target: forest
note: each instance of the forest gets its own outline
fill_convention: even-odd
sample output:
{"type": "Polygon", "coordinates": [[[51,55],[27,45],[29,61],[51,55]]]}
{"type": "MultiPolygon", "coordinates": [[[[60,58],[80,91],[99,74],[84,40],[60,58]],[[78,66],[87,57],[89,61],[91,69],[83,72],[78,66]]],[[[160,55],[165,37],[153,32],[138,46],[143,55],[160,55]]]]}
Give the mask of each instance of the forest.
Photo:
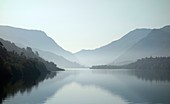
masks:
{"type": "Polygon", "coordinates": [[[59,68],[52,62],[49,62],[42,59],[43,58],[38,57],[38,53],[36,53],[32,52],[32,49],[28,47],[26,50],[27,53],[30,53],[30,57],[27,57],[24,52],[21,52],[21,54],[16,53],[18,52],[12,51],[7,51],[7,50],[1,42],[0,43],[0,76],[1,84],[5,83],[9,81],[16,81],[22,79],[29,81],[33,81],[37,79],[38,77],[42,75],[46,75],[48,73],[53,69],[54,70],[64,70],[59,68]],[[33,56],[35,57],[31,57],[31,55],[33,56]]]}
{"type": "Polygon", "coordinates": [[[22,93],[26,91],[28,92],[31,91],[32,87],[37,86],[38,86],[39,82],[43,81],[45,79],[49,77],[47,76],[55,76],[57,72],[51,72],[54,71],[63,71],[63,69],[57,67],[57,65],[52,62],[45,61],[45,60],[40,57],[39,58],[38,52],[36,52],[34,53],[30,47],[27,47],[27,49],[21,49],[7,41],[1,40],[0,45],[0,104],[2,103],[3,99],[4,99],[9,96],[13,96],[19,91],[22,93]],[[11,47],[15,48],[15,51],[8,51],[4,45],[3,46],[3,42],[4,44],[8,43],[8,46],[13,46],[11,47]],[[20,50],[20,55],[19,53],[20,50]]]}
{"type": "Polygon", "coordinates": [[[135,62],[130,64],[124,65],[104,65],[92,66],[91,69],[144,69],[142,70],[147,69],[152,70],[150,69],[157,70],[170,70],[170,57],[147,57],[145,58],[139,59],[135,62]]]}

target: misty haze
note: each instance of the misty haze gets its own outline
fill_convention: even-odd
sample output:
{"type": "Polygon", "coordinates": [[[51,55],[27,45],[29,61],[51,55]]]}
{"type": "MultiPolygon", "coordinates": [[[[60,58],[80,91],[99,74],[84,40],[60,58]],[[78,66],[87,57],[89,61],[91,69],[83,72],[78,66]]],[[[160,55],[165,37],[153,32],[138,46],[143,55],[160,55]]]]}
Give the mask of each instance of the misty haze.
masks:
{"type": "Polygon", "coordinates": [[[168,0],[157,1],[153,0],[144,0],[140,1],[134,0],[99,0],[42,0],[28,0],[1,0],[0,3],[0,104],[170,104],[170,24],[170,1],[168,0]]]}

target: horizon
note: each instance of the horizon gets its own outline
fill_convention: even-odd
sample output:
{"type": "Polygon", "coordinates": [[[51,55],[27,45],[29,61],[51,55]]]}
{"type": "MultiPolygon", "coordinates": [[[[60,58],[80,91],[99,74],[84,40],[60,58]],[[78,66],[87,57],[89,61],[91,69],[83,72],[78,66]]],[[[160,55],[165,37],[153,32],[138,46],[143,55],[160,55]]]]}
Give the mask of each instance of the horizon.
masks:
{"type": "Polygon", "coordinates": [[[50,37],[60,46],[64,49],[69,51],[73,53],[77,52],[83,49],[88,50],[94,49],[108,44],[115,40],[119,39],[126,34],[131,31],[137,28],[160,28],[170,24],[170,14],[168,10],[170,9],[169,5],[170,1],[168,0],[156,1],[152,0],[148,1],[148,0],[139,1],[133,0],[129,0],[125,2],[122,0],[118,1],[114,0],[103,0],[99,1],[95,0],[91,1],[89,0],[85,1],[81,0],[74,0],[54,1],[56,0],[48,1],[46,0],[42,1],[38,0],[38,1],[29,0],[31,1],[19,0],[12,0],[14,1],[6,0],[2,0],[0,3],[0,25],[5,25],[20,28],[28,29],[39,30],[43,31],[50,37]]]}

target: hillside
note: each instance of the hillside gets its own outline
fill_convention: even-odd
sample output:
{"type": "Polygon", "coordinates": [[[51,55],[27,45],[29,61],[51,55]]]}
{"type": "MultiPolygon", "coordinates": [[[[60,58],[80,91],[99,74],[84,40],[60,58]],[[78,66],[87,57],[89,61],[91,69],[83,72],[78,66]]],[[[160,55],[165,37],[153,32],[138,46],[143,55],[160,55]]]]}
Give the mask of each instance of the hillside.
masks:
{"type": "Polygon", "coordinates": [[[148,29],[138,29],[134,30],[128,33],[120,39],[112,42],[109,44],[99,48],[92,50],[83,50],[74,54],[80,62],[81,64],[90,66],[93,65],[106,64],[111,63],[111,62],[122,54],[132,46],[142,39],[146,37],[150,32],[152,30],[148,29]]]}
{"type": "Polygon", "coordinates": [[[68,60],[61,56],[55,54],[51,52],[39,50],[40,49],[33,49],[33,50],[38,52],[40,57],[41,57],[49,61],[51,61],[57,64],[57,66],[64,68],[80,68],[85,67],[81,65],[76,62],[72,62],[68,60]]]}
{"type": "Polygon", "coordinates": [[[75,53],[75,55],[80,62],[82,64],[90,66],[95,65],[103,65],[107,64],[114,65],[119,65],[128,64],[134,62],[138,59],[145,57],[151,57],[149,56],[157,57],[155,56],[162,57],[170,56],[170,26],[165,26],[165,27],[158,29],[136,29],[128,33],[121,38],[117,40],[112,42],[109,44],[99,48],[92,50],[83,50],[79,52],[75,53]]]}
{"type": "Polygon", "coordinates": [[[25,48],[27,49],[23,48],[22,49],[16,46],[15,44],[8,41],[6,41],[0,38],[0,42],[2,43],[4,48],[9,52],[11,52],[17,54],[18,56],[22,56],[28,59],[35,59],[40,62],[44,64],[48,71],[55,71],[64,70],[59,68],[52,62],[49,62],[45,60],[40,57],[39,56],[38,52],[36,52],[34,53],[30,47],[25,48]]]}
{"type": "Polygon", "coordinates": [[[70,61],[77,62],[77,60],[72,53],[69,52],[65,50],[61,47],[51,38],[47,36],[45,32],[37,30],[30,30],[18,28],[7,26],[0,26],[0,38],[2,38],[18,44],[24,44],[22,45],[26,46],[42,50],[44,51],[48,51],[57,55],[59,55],[65,58],[70,61]]]}
{"type": "Polygon", "coordinates": [[[22,54],[20,55],[13,51],[14,52],[7,51],[7,49],[2,45],[4,44],[0,42],[0,73],[0,77],[1,81],[3,78],[3,82],[2,80],[1,83],[5,83],[6,81],[13,80],[13,81],[21,79],[34,80],[38,78],[38,77],[42,75],[46,75],[49,72],[44,63],[39,60],[35,58],[30,58],[26,57],[23,55],[22,54]]]}
{"type": "Polygon", "coordinates": [[[134,45],[131,47],[125,52],[115,60],[114,60],[113,64],[121,65],[122,64],[126,64],[136,61],[136,60],[144,57],[148,57],[152,56],[155,57],[163,57],[170,56],[170,32],[166,32],[169,31],[170,31],[170,26],[165,26],[167,27],[164,27],[160,29],[153,29],[148,35],[148,36],[142,39],[134,45]]]}

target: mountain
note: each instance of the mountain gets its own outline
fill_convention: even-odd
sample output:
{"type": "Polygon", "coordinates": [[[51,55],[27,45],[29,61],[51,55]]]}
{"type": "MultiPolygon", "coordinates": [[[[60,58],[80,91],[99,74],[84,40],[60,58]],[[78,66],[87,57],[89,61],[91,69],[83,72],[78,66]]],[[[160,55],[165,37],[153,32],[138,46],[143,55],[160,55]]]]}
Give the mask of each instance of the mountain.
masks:
{"type": "Polygon", "coordinates": [[[38,60],[35,58],[30,58],[23,56],[25,55],[20,55],[14,52],[6,51],[8,50],[4,47],[3,43],[0,42],[0,83],[1,81],[0,85],[5,83],[9,81],[13,82],[20,79],[26,79],[27,81],[32,80],[34,81],[36,79],[42,75],[44,76],[45,75],[49,72],[46,67],[44,63],[39,60],[38,60]]]}
{"type": "MultiPolygon", "coordinates": [[[[51,61],[57,64],[57,66],[64,68],[80,68],[85,67],[81,65],[76,62],[72,62],[68,60],[61,56],[55,54],[51,52],[45,51],[43,51],[39,49],[33,48],[33,51],[37,52],[35,51],[37,51],[40,57],[41,57],[46,60],[51,61]]],[[[25,48],[27,47],[19,43],[16,44],[16,45],[23,48],[25,48]]]]}
{"type": "MultiPolygon", "coordinates": [[[[24,48],[20,48],[15,45],[15,44],[8,41],[4,40],[0,38],[1,47],[2,51],[0,55],[4,57],[10,57],[8,58],[1,58],[3,62],[3,59],[5,63],[4,62],[5,67],[7,66],[12,67],[8,69],[10,69],[14,68],[15,69],[20,68],[18,69],[25,67],[27,70],[27,66],[25,66],[25,65],[28,60],[28,64],[30,64],[32,66],[37,68],[41,70],[42,67],[42,71],[43,69],[45,73],[46,70],[51,71],[57,71],[64,70],[59,68],[52,62],[49,62],[45,60],[40,57],[39,56],[37,52],[34,53],[30,47],[24,48]],[[7,54],[5,55],[3,55],[3,52],[7,54]],[[8,63],[10,64],[12,65],[8,65],[8,63]],[[38,64],[38,66],[35,65],[38,64]]],[[[2,68],[3,66],[4,65],[0,65],[2,68]]],[[[29,65],[28,67],[29,70],[29,65]]],[[[3,63],[2,61],[1,63],[3,63]]]]}
{"type": "Polygon", "coordinates": [[[149,56],[156,57],[163,57],[170,56],[170,26],[166,26],[160,29],[154,29],[147,35],[148,36],[144,38],[139,41],[131,47],[125,52],[115,60],[114,60],[113,64],[126,64],[136,61],[138,59],[146,57],[151,57],[149,56]]]}
{"type": "Polygon", "coordinates": [[[117,65],[128,64],[137,60],[138,59],[151,56],[155,57],[159,56],[160,57],[170,56],[170,47],[169,49],[170,43],[170,26],[166,26],[160,29],[136,29],[132,31],[131,31],[121,38],[117,40],[112,42],[109,44],[93,50],[83,50],[73,54],[63,49],[42,31],[33,30],[29,30],[16,28],[5,26],[0,26],[0,33],[1,33],[0,37],[11,41],[16,43],[21,47],[25,46],[29,46],[33,48],[34,50],[39,52],[40,56],[49,61],[53,61],[54,62],[60,66],[69,67],[80,67],[82,66],[76,63],[77,62],[78,62],[83,65],[87,66],[98,65],[103,65],[108,64],[117,65]],[[74,62],[69,62],[70,60],[74,62]]]}
{"type": "Polygon", "coordinates": [[[51,61],[57,64],[57,66],[64,68],[80,68],[85,67],[75,62],[72,62],[68,60],[61,56],[55,54],[51,52],[39,50],[40,49],[33,49],[33,50],[38,52],[40,57],[41,57],[49,61],[51,61]]]}
{"type": "Polygon", "coordinates": [[[53,39],[47,36],[45,32],[37,30],[30,30],[18,28],[16,28],[8,26],[0,26],[0,35],[1,33],[0,38],[2,38],[8,40],[15,43],[22,44],[25,46],[26,46],[38,49],[45,51],[48,51],[57,55],[59,55],[65,58],[70,61],[77,62],[77,60],[72,53],[69,52],[60,47],[53,39]]]}
{"type": "MultiPolygon", "coordinates": [[[[73,54],[67,51],[62,48],[51,38],[46,35],[43,31],[35,30],[29,30],[18,28],[16,28],[8,26],[0,26],[0,38],[2,38],[13,42],[18,46],[23,48],[30,47],[35,51],[38,51],[41,57],[49,61],[52,61],[58,65],[58,66],[67,68],[68,66],[69,68],[76,67],[84,67],[76,62],[78,62],[78,61],[73,54]]],[[[11,49],[14,49],[12,46],[11,49]]]]}
{"type": "MultiPolygon", "coordinates": [[[[43,51],[39,49],[33,48],[33,51],[37,52],[35,51],[37,51],[40,57],[43,57],[41,58],[45,59],[49,61],[51,61],[57,64],[57,66],[64,68],[80,68],[85,67],[81,65],[76,62],[72,62],[68,60],[61,56],[57,55],[54,53],[46,51],[43,51]]],[[[16,45],[23,48],[25,48],[27,47],[21,44],[19,44],[17,43],[16,45]]]]}
{"type": "Polygon", "coordinates": [[[112,42],[109,44],[99,48],[92,50],[83,50],[78,52],[74,54],[81,64],[89,66],[93,65],[106,64],[110,63],[121,55],[125,52],[131,47],[139,41],[147,36],[151,31],[151,29],[138,29],[134,30],[130,32],[124,36],[120,39],[112,42]]]}

